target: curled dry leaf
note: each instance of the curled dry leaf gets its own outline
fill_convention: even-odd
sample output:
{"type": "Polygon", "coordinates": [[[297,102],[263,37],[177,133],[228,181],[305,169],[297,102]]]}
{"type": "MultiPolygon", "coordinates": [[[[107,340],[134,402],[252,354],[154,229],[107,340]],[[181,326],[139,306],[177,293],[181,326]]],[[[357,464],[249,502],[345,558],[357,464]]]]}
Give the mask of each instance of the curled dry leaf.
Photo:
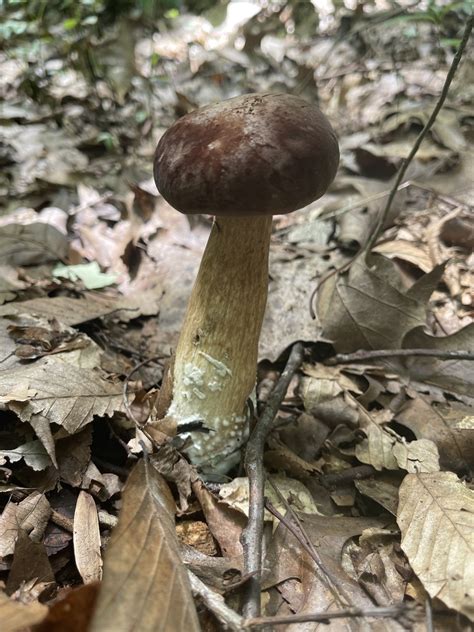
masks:
{"type": "Polygon", "coordinates": [[[78,497],[74,517],[74,529],[73,533],[74,555],[77,568],[85,584],[101,580],[102,574],[101,542],[97,509],[94,499],[91,495],[83,491],[81,491],[78,497]]]}
{"type": "Polygon", "coordinates": [[[180,630],[191,632],[200,630],[186,569],[182,564],[174,524],[175,505],[166,482],[152,467],[142,461],[132,471],[123,493],[123,502],[118,525],[113,533],[105,560],[104,577],[93,619],[89,628],[90,632],[112,632],[135,629],[141,632],[169,632],[180,630]]]}
{"type": "Polygon", "coordinates": [[[410,474],[406,476],[400,488],[397,521],[402,533],[401,545],[413,569],[432,598],[439,598],[449,607],[462,613],[474,622],[474,493],[451,472],[437,472],[424,474],[410,474]]]}

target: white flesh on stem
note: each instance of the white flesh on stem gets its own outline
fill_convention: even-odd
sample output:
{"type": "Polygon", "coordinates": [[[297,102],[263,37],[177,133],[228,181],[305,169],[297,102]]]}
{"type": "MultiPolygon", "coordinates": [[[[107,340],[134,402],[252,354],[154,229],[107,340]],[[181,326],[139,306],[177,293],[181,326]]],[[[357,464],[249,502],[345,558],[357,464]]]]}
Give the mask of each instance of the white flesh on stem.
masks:
{"type": "Polygon", "coordinates": [[[204,431],[191,431],[191,446],[186,451],[191,461],[205,473],[225,472],[239,460],[241,445],[246,437],[247,419],[247,401],[255,386],[259,339],[266,304],[268,284],[268,259],[272,220],[272,215],[254,217],[217,217],[212,228],[188,306],[176,351],[173,373],[173,398],[167,416],[173,418],[179,426],[195,421],[201,421],[204,431]]]}

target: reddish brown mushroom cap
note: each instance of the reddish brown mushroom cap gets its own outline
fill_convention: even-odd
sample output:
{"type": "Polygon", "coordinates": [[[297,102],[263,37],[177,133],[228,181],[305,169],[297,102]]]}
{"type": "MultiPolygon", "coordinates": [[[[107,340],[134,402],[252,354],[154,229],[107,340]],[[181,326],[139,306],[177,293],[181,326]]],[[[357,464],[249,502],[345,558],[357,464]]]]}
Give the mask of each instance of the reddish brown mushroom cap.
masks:
{"type": "Polygon", "coordinates": [[[323,195],[335,177],[339,160],[338,142],[330,123],[318,108],[298,97],[285,94],[249,94],[196,110],[181,118],[163,135],[156,149],[154,164],[154,175],[158,190],[173,207],[186,214],[205,213],[216,215],[257,215],[289,213],[310,203],[323,195]]]}

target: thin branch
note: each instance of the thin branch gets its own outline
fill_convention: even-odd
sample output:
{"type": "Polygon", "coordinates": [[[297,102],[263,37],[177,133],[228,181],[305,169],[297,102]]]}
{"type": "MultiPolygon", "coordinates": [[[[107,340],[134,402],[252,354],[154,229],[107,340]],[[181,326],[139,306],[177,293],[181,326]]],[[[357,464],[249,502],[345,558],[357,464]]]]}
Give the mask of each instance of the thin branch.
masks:
{"type": "Polygon", "coordinates": [[[326,569],[317,551],[302,529],[299,522],[295,525],[284,516],[275,508],[271,502],[267,500],[264,507],[283,524],[297,540],[315,563],[323,575],[320,579],[327,587],[338,602],[345,606],[352,606],[352,602],[338,582],[336,578],[326,569]],[[345,603],[341,600],[344,599],[345,603]]]}
{"type": "Polygon", "coordinates": [[[304,349],[302,343],[296,343],[292,349],[285,368],[267,401],[265,408],[251,435],[246,448],[244,465],[249,481],[249,514],[248,523],[243,533],[242,538],[244,553],[244,573],[253,575],[248,582],[244,611],[246,617],[254,617],[260,614],[262,550],[264,512],[264,490],[265,476],[263,462],[263,452],[266,438],[273,427],[274,421],[292,378],[303,361],[304,349]]]}
{"type": "Polygon", "coordinates": [[[470,16],[468,19],[461,42],[447,74],[445,82],[438,101],[433,110],[426,124],[418,136],[407,158],[403,160],[390,193],[385,208],[381,213],[375,229],[369,239],[365,248],[366,252],[370,252],[376,241],[384,225],[399,187],[402,182],[408,167],[418,151],[424,139],[434,123],[446,99],[451,84],[469,39],[472,29],[474,21],[474,17],[470,16]]]}
{"type": "Polygon", "coordinates": [[[317,622],[328,623],[333,619],[366,617],[375,618],[397,618],[409,612],[409,607],[405,604],[401,603],[392,606],[382,607],[377,607],[364,609],[355,607],[333,612],[319,612],[300,615],[249,618],[244,620],[244,627],[253,629],[263,627],[269,625],[288,625],[309,622],[317,622]]]}
{"type": "Polygon", "coordinates": [[[188,576],[190,580],[192,590],[194,594],[199,596],[207,607],[223,625],[227,629],[237,632],[241,631],[244,626],[242,617],[226,605],[224,598],[219,594],[207,587],[205,583],[200,580],[192,571],[188,570],[188,576]]]}
{"type": "Polygon", "coordinates": [[[425,600],[425,616],[426,628],[426,632],[434,632],[433,613],[431,599],[428,593],[425,600]]]}
{"type": "Polygon", "coordinates": [[[331,474],[324,475],[320,477],[321,484],[328,489],[336,489],[339,487],[343,487],[357,480],[362,480],[370,477],[377,473],[374,467],[370,465],[361,465],[342,470],[342,471],[331,474]]]}
{"type": "Polygon", "coordinates": [[[433,349],[416,348],[414,349],[394,349],[359,351],[349,354],[338,354],[325,360],[324,364],[330,366],[344,363],[348,363],[376,359],[394,357],[410,357],[414,356],[429,357],[434,357],[439,359],[462,360],[474,361],[474,353],[457,350],[453,351],[445,351],[433,349]]]}

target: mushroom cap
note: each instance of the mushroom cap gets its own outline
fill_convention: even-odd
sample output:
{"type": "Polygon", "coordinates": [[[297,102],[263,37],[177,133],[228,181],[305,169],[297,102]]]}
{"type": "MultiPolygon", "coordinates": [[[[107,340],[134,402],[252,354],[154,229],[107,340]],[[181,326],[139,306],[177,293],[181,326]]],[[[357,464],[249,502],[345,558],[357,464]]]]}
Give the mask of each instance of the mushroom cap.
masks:
{"type": "Polygon", "coordinates": [[[195,110],[179,119],[165,132],[157,146],[154,162],[154,175],[157,188],[168,203],[180,212],[187,214],[204,213],[221,216],[284,214],[305,206],[323,195],[335,177],[339,161],[339,150],[336,136],[329,122],[319,108],[298,97],[286,94],[265,93],[245,95],[195,110]]]}

